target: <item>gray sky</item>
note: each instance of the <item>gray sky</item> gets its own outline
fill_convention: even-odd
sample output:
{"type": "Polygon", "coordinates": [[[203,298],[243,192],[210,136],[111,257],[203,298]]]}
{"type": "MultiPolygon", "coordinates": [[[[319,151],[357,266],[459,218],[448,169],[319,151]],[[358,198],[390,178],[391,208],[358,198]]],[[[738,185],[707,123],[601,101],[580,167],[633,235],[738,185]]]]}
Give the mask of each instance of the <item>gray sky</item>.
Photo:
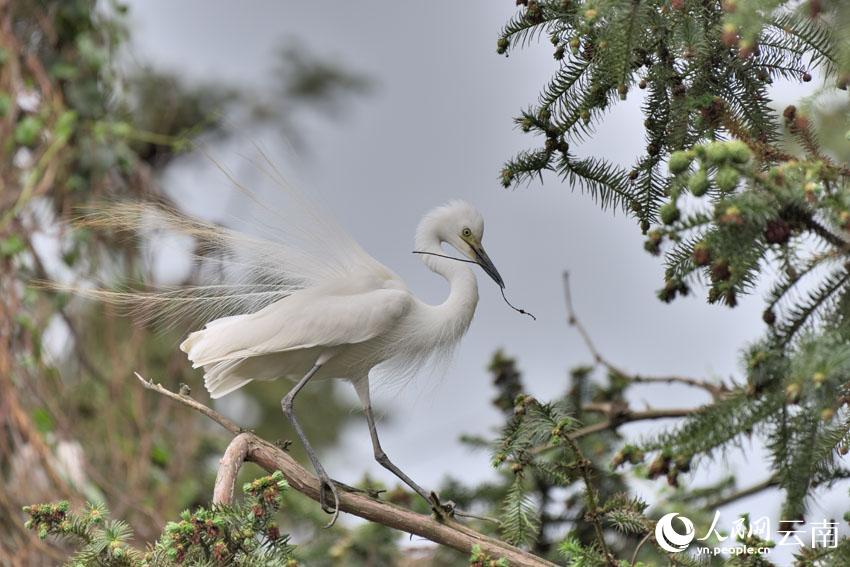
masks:
{"type": "MultiPolygon", "coordinates": [[[[310,152],[295,160],[284,146],[262,138],[314,198],[330,209],[367,250],[402,276],[412,289],[431,302],[440,302],[447,292],[446,284],[411,254],[414,229],[423,212],[452,198],[466,198],[485,214],[485,245],[505,278],[512,301],[538,315],[535,323],[505,307],[494,284],[480,277],[481,297],[476,318],[447,375],[436,384],[424,379],[397,395],[377,396],[377,404],[392,408],[393,417],[383,423],[384,448],[402,468],[426,487],[435,485],[447,470],[471,480],[491,475],[488,454],[471,454],[456,441],[460,433],[485,433],[500,420],[489,401],[493,394],[485,367],[496,347],[516,357],[532,392],[545,400],[565,390],[567,368],[591,359],[576,333],[565,324],[561,271],[572,272],[574,304],[602,353],[624,368],[645,373],[727,377],[738,372],[740,347],[762,333],[760,296],[745,298],[735,310],[704,303],[705,290],[667,306],[653,297],[663,277],[662,260],[646,254],[635,222],[600,210],[589,198],[550,177],[541,185],[506,192],[497,181],[502,162],[534,141],[513,128],[512,117],[532,101],[555,68],[548,43],[504,57],[495,55],[496,34],[515,9],[511,1],[349,2],[250,2],[237,4],[223,0],[131,0],[133,60],[175,70],[191,78],[229,81],[245,88],[264,89],[277,47],[285,40],[296,40],[308,50],[331,57],[378,80],[376,93],[348,107],[342,122],[311,116],[301,124],[310,152]]],[[[616,109],[597,136],[579,150],[628,164],[644,142],[637,95],[616,109]]],[[[372,459],[365,421],[345,432],[342,451],[326,459],[329,472],[344,481],[356,481],[364,469],[383,479],[392,480],[372,459]]],[[[707,402],[705,395],[682,387],[637,387],[633,404],[680,407],[707,402]]],[[[219,173],[208,164],[188,164],[171,172],[162,182],[173,192],[196,191],[205,184],[222,184],[219,173]]],[[[776,498],[761,498],[724,511],[724,525],[731,525],[735,513],[755,509],[778,514],[776,498]]],[[[741,484],[763,479],[764,466],[752,456],[741,484]]],[[[230,153],[251,151],[246,142],[216,149],[218,157],[230,162],[230,153]]],[[[661,484],[642,486],[649,498],[661,484]]]]}

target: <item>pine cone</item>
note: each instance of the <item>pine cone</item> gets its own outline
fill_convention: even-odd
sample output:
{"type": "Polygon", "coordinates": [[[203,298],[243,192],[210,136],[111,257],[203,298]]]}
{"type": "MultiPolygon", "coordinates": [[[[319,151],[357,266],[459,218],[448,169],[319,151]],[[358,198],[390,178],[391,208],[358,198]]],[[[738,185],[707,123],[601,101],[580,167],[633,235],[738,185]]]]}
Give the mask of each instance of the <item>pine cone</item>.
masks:
{"type": "Polygon", "coordinates": [[[731,275],[730,267],[726,260],[721,259],[713,263],[710,270],[710,273],[712,281],[723,281],[728,280],[731,275]]]}
{"type": "Polygon", "coordinates": [[[764,237],[767,242],[771,244],[784,244],[789,240],[791,232],[789,224],[785,221],[781,219],[775,219],[768,222],[764,231],[764,237]]]}
{"type": "Polygon", "coordinates": [[[770,309],[766,309],[763,313],[762,318],[765,323],[770,326],[774,325],[776,318],[774,311],[770,309]]]}
{"type": "Polygon", "coordinates": [[[783,112],[783,116],[787,123],[791,122],[795,119],[797,110],[796,106],[790,105],[785,108],[783,112]]]}
{"type": "Polygon", "coordinates": [[[710,248],[707,244],[703,243],[699,243],[694,247],[693,252],[693,259],[695,264],[699,266],[706,266],[710,264],[711,260],[711,252],[710,248]]]}

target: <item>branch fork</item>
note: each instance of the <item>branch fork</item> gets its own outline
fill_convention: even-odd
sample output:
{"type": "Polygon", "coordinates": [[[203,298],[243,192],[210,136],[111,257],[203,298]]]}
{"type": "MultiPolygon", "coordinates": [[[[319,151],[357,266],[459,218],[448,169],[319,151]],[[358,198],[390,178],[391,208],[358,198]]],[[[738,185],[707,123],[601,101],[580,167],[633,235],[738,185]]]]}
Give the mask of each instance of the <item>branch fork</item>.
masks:
{"type": "MultiPolygon", "coordinates": [[[[396,529],[469,554],[475,545],[493,558],[505,558],[511,565],[519,567],[557,567],[552,562],[475,530],[448,517],[435,518],[423,515],[395,505],[375,499],[364,493],[340,484],[339,489],[340,510],[379,524],[396,529]]],[[[188,396],[176,393],[135,373],[144,387],[202,413],[229,431],[234,437],[221,459],[213,493],[213,503],[218,504],[230,504],[234,498],[236,478],[242,464],[247,461],[253,462],[269,472],[280,471],[292,489],[319,502],[320,481],[278,446],[242,429],[239,425],[212,409],[188,396]]]]}

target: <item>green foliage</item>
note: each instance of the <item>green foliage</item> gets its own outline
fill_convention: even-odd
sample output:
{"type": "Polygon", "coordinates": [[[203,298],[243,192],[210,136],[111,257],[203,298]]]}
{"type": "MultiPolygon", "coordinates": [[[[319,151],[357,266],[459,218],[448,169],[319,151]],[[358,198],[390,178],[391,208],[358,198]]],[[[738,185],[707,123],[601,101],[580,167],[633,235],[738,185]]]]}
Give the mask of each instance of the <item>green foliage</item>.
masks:
{"type": "MultiPolygon", "coordinates": [[[[7,365],[0,374],[0,389],[7,412],[0,414],[0,461],[26,466],[2,466],[2,483],[24,487],[9,496],[0,515],[0,556],[53,557],[64,550],[59,541],[46,546],[24,531],[15,510],[24,503],[59,498],[108,502],[132,526],[139,541],[154,541],[161,531],[160,519],[204,501],[210,479],[209,458],[220,454],[224,440],[197,415],[155,399],[136,388],[127,388],[130,368],[160,376],[171,387],[197,380],[188,366],[179,361],[174,347],[186,329],[144,331],[124,314],[31,285],[33,281],[54,280],[82,286],[104,284],[111,276],[121,281],[149,279],[150,266],[139,248],[114,235],[86,229],[72,230],[69,221],[103,200],[159,200],[181,207],[154,184],[175,157],[193,150],[193,140],[202,135],[209,142],[228,134],[220,127],[223,114],[238,106],[246,129],[259,122],[295,135],[297,114],[307,109],[339,110],[349,95],[367,92],[368,82],[359,73],[340,66],[335,60],[316,58],[304,47],[281,54],[277,88],[264,97],[221,83],[195,84],[147,65],[127,65],[119,57],[127,48],[126,6],[114,0],[46,0],[42,2],[8,2],[0,10],[7,24],[0,32],[0,121],[7,135],[1,149],[4,204],[0,213],[0,286],[4,291],[0,357],[7,365]],[[68,333],[68,352],[44,352],[42,335],[49,328],[68,333]],[[22,470],[40,469],[33,482],[22,470]],[[46,236],[51,246],[32,242],[46,236]]],[[[318,446],[334,443],[344,422],[353,417],[330,383],[305,395],[324,401],[304,423],[318,446]]],[[[278,386],[267,384],[251,387],[244,393],[259,402],[257,430],[274,439],[293,434],[274,417],[280,415],[278,386]]],[[[287,529],[303,531],[324,523],[303,509],[288,519],[287,529]]]]}
{"type": "MultiPolygon", "coordinates": [[[[504,54],[542,36],[550,38],[558,62],[554,78],[543,88],[537,104],[515,119],[522,130],[542,137],[543,148],[526,151],[507,163],[500,177],[505,186],[529,181],[550,169],[571,185],[588,190],[603,206],[616,205],[634,217],[646,236],[645,250],[665,258],[664,283],[657,296],[665,303],[707,286],[707,302],[736,307],[741,297],[772,277],[763,317],[767,333],[745,351],[743,379],[677,426],[615,454],[613,465],[635,464],[637,473],[666,480],[675,488],[692,468],[756,435],[771,453],[770,478],[786,492],[782,517],[801,518],[814,491],[848,476],[839,459],[848,452],[848,384],[847,346],[850,342],[850,167],[846,136],[850,115],[845,92],[850,86],[850,4],[834,1],[789,2],[778,0],[700,2],[693,0],[606,1],[528,0],[502,31],[497,50],[504,54]],[[594,134],[618,100],[640,95],[644,119],[644,149],[630,169],[594,157],[592,169],[578,170],[581,142],[594,134]],[[771,100],[771,87],[777,79],[810,82],[814,72],[824,79],[824,87],[802,104],[777,111],[771,100]],[[816,102],[838,100],[835,111],[817,111],[816,102]],[[645,470],[640,463],[643,453],[655,453],[645,470]]],[[[639,515],[616,516],[619,528],[639,529],[639,515]]],[[[524,437],[513,430],[509,439],[523,450],[524,437]]],[[[735,565],[762,565],[757,558],[737,559],[735,565]]],[[[583,560],[582,547],[570,547],[570,553],[583,560]]],[[[817,561],[830,561],[824,552],[817,561]]]]}
{"type": "MultiPolygon", "coordinates": [[[[638,545],[654,531],[654,518],[660,507],[650,511],[646,502],[630,494],[624,478],[613,469],[626,463],[641,465],[645,456],[644,451],[631,443],[620,447],[621,438],[610,428],[597,426],[606,424],[605,410],[616,413],[629,411],[624,396],[630,384],[627,378],[615,373],[596,378],[593,367],[576,367],[570,374],[570,381],[564,394],[544,405],[526,392],[516,361],[499,351],[491,358],[490,369],[498,394],[492,403],[504,412],[505,423],[498,438],[490,441],[478,438],[468,440],[473,447],[489,446],[494,464],[502,474],[497,482],[467,489],[452,482],[441,490],[466,510],[480,506],[487,510],[498,504],[499,535],[504,539],[538,553],[559,564],[574,565],[611,565],[619,557],[631,557],[638,545]],[[515,396],[511,403],[507,404],[508,394],[515,396]]],[[[640,546],[639,558],[650,565],[668,556],[649,541],[640,546]]],[[[716,497],[722,488],[707,491],[706,497],[716,497]]],[[[678,564],[693,565],[683,554],[678,564]]],[[[481,523],[480,529],[487,530],[491,523],[481,523]]],[[[678,460],[679,467],[685,468],[685,462],[678,460]]],[[[677,490],[676,495],[690,493],[677,490]]]]}
{"type": "Polygon", "coordinates": [[[504,539],[513,544],[528,544],[533,542],[537,537],[539,526],[536,507],[529,496],[521,475],[517,476],[507,494],[502,508],[501,521],[501,528],[504,539]]]}
{"type": "MultiPolygon", "coordinates": [[[[701,3],[690,0],[608,1],[530,0],[504,27],[496,51],[505,54],[543,36],[550,38],[559,62],[554,77],[542,90],[537,104],[515,119],[522,130],[545,138],[542,149],[525,152],[506,164],[501,176],[504,186],[531,180],[545,170],[553,170],[570,183],[589,191],[603,206],[614,205],[636,216],[645,232],[657,218],[670,188],[661,168],[665,157],[726,134],[762,144],[773,144],[780,138],[766,89],[778,77],[809,81],[811,67],[821,67],[837,86],[844,86],[850,65],[837,51],[846,51],[830,24],[848,17],[841,3],[819,2],[821,12],[807,18],[789,2],[747,2],[744,10],[734,1],[701,3]],[[646,92],[643,101],[646,148],[630,170],[596,158],[582,159],[572,152],[568,143],[590,138],[617,101],[626,98],[636,87],[646,92]]],[[[730,170],[720,176],[725,184],[732,183],[730,170]]],[[[674,160],[673,169],[684,166],[674,160]]]]}
{"type": "Polygon", "coordinates": [[[568,567],[600,567],[607,564],[605,558],[594,548],[583,545],[577,540],[573,538],[567,538],[560,546],[560,552],[567,561],[568,567]]]}
{"type": "Polygon", "coordinates": [[[109,518],[109,513],[103,505],[90,506],[82,512],[71,512],[67,502],[27,506],[24,511],[31,516],[25,527],[36,531],[41,538],[56,536],[75,539],[81,547],[69,560],[67,565],[77,567],[125,566],[132,567],[183,565],[295,566],[287,536],[281,534],[275,516],[282,503],[282,496],[288,485],[280,472],[244,484],[245,502],[232,507],[201,508],[184,512],[179,521],[168,523],[158,541],[144,553],[127,544],[133,535],[131,528],[123,522],[109,518]]]}
{"type": "Polygon", "coordinates": [[[335,539],[333,546],[325,553],[319,553],[314,563],[307,558],[304,559],[307,564],[319,564],[330,560],[331,564],[343,564],[355,567],[367,567],[371,565],[394,565],[402,561],[404,554],[399,548],[397,539],[398,533],[391,529],[379,524],[367,523],[335,539]]]}
{"type": "Polygon", "coordinates": [[[482,551],[478,545],[474,545],[469,558],[469,563],[470,567],[509,567],[509,562],[503,558],[494,559],[482,551]]]}
{"type": "Polygon", "coordinates": [[[68,561],[68,566],[135,566],[144,564],[144,555],[128,544],[133,532],[125,522],[109,519],[109,514],[104,505],[91,505],[79,513],[71,512],[67,500],[58,503],[28,506],[23,509],[30,517],[25,526],[37,532],[42,540],[50,535],[76,539],[82,547],[68,561]]]}

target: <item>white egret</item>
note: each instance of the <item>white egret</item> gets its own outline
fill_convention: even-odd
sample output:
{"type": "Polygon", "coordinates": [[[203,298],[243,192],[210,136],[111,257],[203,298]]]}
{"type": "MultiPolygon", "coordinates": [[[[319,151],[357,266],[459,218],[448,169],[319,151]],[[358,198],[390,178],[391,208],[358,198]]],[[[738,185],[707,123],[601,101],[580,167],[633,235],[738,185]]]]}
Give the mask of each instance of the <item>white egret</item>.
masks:
{"type": "Polygon", "coordinates": [[[428,268],[448,281],[450,290],[445,302],[432,306],[418,299],[399,276],[364,251],[345,231],[297,194],[291,204],[275,217],[284,226],[264,227],[273,233],[273,239],[258,238],[190,218],[169,207],[144,205],[121,205],[102,210],[89,217],[89,223],[132,229],[168,228],[194,237],[206,260],[229,268],[237,283],[173,288],[149,293],[96,291],[85,292],[100,299],[132,305],[153,318],[193,315],[207,321],[202,329],[191,333],[180,346],[195,368],[203,368],[205,385],[212,399],[220,398],[252,382],[289,378],[297,381],[280,404],[300,439],[321,483],[320,504],[327,513],[338,515],[338,492],[300,425],[293,402],[309,381],[331,377],[350,381],[364,408],[376,460],[432,505],[439,506],[439,500],[404,473],[388,457],[380,444],[370,397],[370,376],[378,366],[389,376],[409,375],[432,357],[451,351],[470,326],[479,298],[475,273],[464,262],[477,264],[504,290],[504,281],[482,246],[484,227],[483,217],[472,205],[457,199],[424,215],[415,233],[415,248],[428,268]],[[445,255],[443,243],[455,248],[466,260],[445,255]]]}

